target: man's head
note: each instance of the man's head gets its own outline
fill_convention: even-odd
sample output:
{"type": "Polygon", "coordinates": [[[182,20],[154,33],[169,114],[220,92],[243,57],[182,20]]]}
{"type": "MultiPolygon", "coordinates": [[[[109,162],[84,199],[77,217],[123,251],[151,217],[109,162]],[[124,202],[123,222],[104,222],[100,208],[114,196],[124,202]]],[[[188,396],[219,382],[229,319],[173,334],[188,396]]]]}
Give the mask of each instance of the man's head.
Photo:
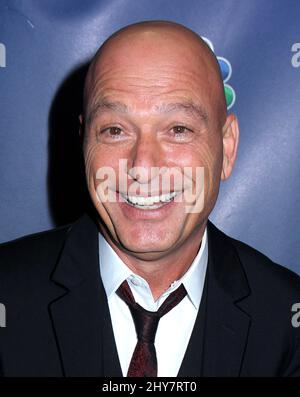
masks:
{"type": "Polygon", "coordinates": [[[161,21],[149,21],[125,27],[110,37],[98,51],[90,66],[86,80],[84,96],[84,113],[81,119],[84,129],[84,152],[88,187],[93,202],[110,237],[119,248],[125,250],[138,258],[149,260],[162,257],[176,251],[191,240],[202,235],[208,216],[213,208],[218,194],[220,180],[230,176],[235,159],[238,140],[238,128],[235,116],[227,115],[223,84],[216,58],[205,42],[195,33],[179,24],[161,21]],[[114,171],[116,178],[114,183],[106,181],[106,192],[117,192],[116,202],[103,201],[100,193],[104,167],[114,171]],[[176,177],[170,178],[169,190],[162,183],[163,175],[168,176],[173,168],[180,172],[176,177]],[[193,196],[192,191],[198,197],[187,212],[187,200],[193,196]],[[204,169],[204,187],[201,178],[196,169],[204,169]],[[164,199],[171,199],[173,194],[178,194],[172,202],[163,203],[164,199]],[[188,182],[185,186],[180,185],[180,176],[188,182]],[[160,196],[160,201],[153,204],[153,196],[160,196]],[[149,202],[140,198],[145,196],[150,198],[149,202]],[[188,178],[185,170],[192,170],[188,178]],[[171,196],[162,196],[171,192],[171,196]]]}

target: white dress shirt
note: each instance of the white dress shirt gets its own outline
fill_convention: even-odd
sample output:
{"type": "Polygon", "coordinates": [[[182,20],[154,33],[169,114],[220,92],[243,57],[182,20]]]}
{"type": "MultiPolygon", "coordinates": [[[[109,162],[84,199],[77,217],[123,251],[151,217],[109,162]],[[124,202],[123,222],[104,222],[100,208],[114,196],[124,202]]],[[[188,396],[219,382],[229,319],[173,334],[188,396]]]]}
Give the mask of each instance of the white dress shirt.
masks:
{"type": "Polygon", "coordinates": [[[159,320],[155,341],[158,367],[158,377],[174,377],[178,374],[195,322],[201,300],[206,272],[208,255],[207,242],[207,233],[206,228],[200,248],[188,270],[182,278],[172,284],[167,291],[162,294],[158,300],[154,301],[149,285],[144,279],[131,271],[124,263],[99,232],[99,248],[100,270],[101,275],[107,297],[116,345],[123,376],[126,376],[132,355],[137,342],[137,338],[134,323],[128,305],[115,293],[123,281],[127,280],[136,302],[149,311],[156,311],[168,296],[183,283],[188,295],[176,306],[159,320]]]}

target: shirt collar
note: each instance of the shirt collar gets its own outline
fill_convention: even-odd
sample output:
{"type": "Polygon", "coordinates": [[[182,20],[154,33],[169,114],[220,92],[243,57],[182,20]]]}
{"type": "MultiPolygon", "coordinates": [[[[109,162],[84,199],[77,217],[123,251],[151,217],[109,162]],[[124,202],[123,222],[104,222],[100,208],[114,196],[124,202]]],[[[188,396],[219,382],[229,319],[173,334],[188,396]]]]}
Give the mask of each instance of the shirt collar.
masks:
{"type": "MultiPolygon", "coordinates": [[[[108,300],[115,291],[116,291],[123,281],[128,279],[130,280],[134,279],[146,285],[148,285],[146,281],[141,277],[133,273],[121,259],[105,239],[101,233],[99,233],[99,251],[100,273],[108,300]]],[[[198,309],[200,304],[204,283],[208,259],[207,234],[207,229],[205,229],[200,248],[197,254],[187,272],[183,276],[182,278],[174,282],[166,292],[161,297],[168,295],[182,283],[183,283],[187,291],[188,297],[196,309],[198,309]]]]}

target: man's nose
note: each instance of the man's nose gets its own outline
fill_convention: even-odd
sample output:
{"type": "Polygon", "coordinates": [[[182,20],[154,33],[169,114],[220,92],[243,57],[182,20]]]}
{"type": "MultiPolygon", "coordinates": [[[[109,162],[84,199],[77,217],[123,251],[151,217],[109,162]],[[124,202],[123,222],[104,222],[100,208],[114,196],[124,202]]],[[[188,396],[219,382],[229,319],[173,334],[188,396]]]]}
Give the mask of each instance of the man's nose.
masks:
{"type": "Polygon", "coordinates": [[[157,168],[161,165],[163,161],[160,146],[154,133],[148,132],[140,135],[137,140],[134,147],[132,149],[129,161],[129,167],[128,174],[134,179],[139,181],[139,183],[147,183],[153,178],[155,178],[158,172],[157,168]]]}

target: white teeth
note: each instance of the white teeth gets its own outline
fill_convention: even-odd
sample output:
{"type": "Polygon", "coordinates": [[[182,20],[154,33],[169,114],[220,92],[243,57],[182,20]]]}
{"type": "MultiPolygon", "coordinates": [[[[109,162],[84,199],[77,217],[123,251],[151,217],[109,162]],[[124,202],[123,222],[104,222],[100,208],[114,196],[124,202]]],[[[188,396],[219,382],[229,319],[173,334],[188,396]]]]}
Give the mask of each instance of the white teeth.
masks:
{"type": "Polygon", "coordinates": [[[160,201],[165,202],[171,201],[176,195],[177,193],[175,192],[171,192],[173,193],[165,194],[161,195],[160,197],[160,201]]]}
{"type": "Polygon", "coordinates": [[[128,201],[129,201],[134,204],[141,205],[152,205],[159,202],[160,200],[159,196],[147,197],[129,196],[127,196],[128,201]]]}
{"type": "Polygon", "coordinates": [[[144,197],[138,196],[123,196],[129,203],[138,207],[142,207],[145,209],[149,208],[153,209],[158,208],[162,206],[161,203],[165,203],[170,201],[175,197],[177,193],[175,192],[171,192],[173,193],[164,194],[157,196],[144,197]]]}
{"type": "Polygon", "coordinates": [[[163,206],[164,205],[163,203],[159,203],[159,204],[152,205],[148,206],[149,205],[144,205],[130,204],[136,208],[143,209],[150,209],[154,210],[152,209],[157,209],[163,206]]]}

